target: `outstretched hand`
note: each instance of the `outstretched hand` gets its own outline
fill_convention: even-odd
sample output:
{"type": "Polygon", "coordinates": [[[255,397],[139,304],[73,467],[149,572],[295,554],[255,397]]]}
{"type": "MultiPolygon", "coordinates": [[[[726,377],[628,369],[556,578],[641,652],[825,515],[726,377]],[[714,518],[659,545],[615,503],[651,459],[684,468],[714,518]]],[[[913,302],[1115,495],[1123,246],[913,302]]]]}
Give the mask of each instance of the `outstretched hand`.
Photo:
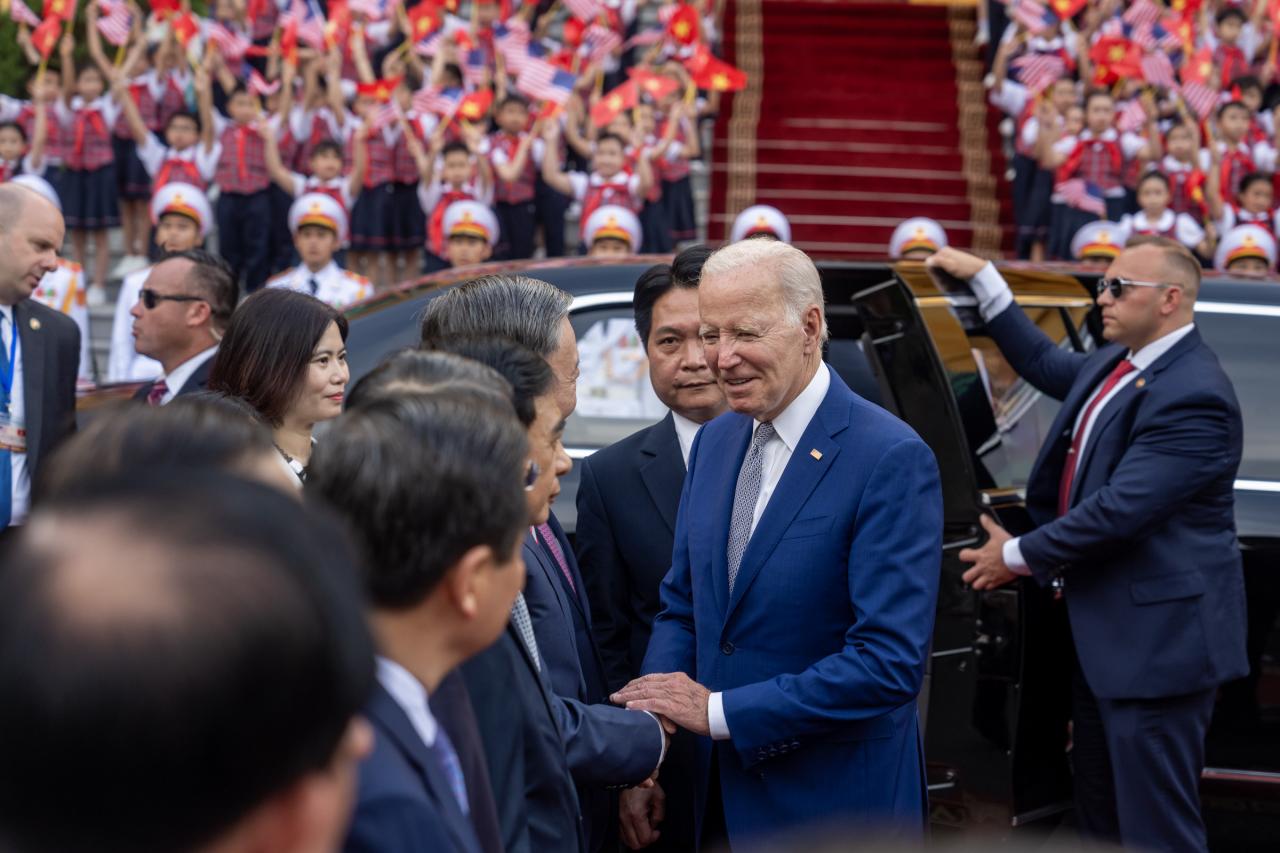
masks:
{"type": "Polygon", "coordinates": [[[649,711],[670,722],[699,735],[709,735],[708,706],[710,691],[681,672],[647,675],[633,680],[609,698],[616,704],[624,705],[627,709],[649,711]]]}

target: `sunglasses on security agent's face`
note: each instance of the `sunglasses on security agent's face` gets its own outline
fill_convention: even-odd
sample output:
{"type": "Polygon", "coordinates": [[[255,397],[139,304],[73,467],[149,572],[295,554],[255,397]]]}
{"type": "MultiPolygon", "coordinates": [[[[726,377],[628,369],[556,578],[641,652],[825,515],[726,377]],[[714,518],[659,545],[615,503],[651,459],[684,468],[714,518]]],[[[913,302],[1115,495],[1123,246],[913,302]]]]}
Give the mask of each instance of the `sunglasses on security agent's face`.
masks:
{"type": "Polygon", "coordinates": [[[148,310],[154,310],[160,302],[164,301],[183,302],[205,302],[209,301],[202,297],[189,295],[178,295],[162,294],[150,288],[143,288],[140,292],[140,298],[144,306],[148,310]]]}
{"type": "Polygon", "coordinates": [[[1130,287],[1164,288],[1183,289],[1180,285],[1164,283],[1133,280],[1118,277],[1116,278],[1100,278],[1096,284],[1096,293],[1099,297],[1105,292],[1109,292],[1115,300],[1121,300],[1130,287]]]}

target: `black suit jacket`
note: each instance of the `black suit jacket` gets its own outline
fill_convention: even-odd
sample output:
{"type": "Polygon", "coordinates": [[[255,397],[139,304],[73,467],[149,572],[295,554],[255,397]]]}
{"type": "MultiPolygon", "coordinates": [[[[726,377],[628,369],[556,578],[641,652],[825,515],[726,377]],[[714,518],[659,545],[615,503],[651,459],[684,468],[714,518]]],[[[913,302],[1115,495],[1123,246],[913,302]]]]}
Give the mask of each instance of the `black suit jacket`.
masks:
{"type": "Polygon", "coordinates": [[[482,853],[500,853],[504,851],[483,742],[474,713],[474,709],[464,680],[459,670],[454,670],[441,680],[429,697],[429,706],[439,725],[448,735],[458,755],[465,779],[470,811],[468,816],[477,836],[482,853]]]}
{"type": "MultiPolygon", "coordinates": [[[[204,360],[189,377],[187,381],[176,392],[175,397],[198,392],[206,389],[209,376],[216,352],[204,360]]],[[[155,385],[155,379],[143,384],[134,394],[132,399],[138,401],[145,401],[155,385]]]]}
{"type": "Polygon", "coordinates": [[[79,367],[80,333],[75,321],[31,298],[14,305],[14,322],[19,335],[23,368],[23,388],[28,447],[27,452],[28,470],[34,482],[41,464],[63,439],[75,431],[76,382],[79,367]]]}

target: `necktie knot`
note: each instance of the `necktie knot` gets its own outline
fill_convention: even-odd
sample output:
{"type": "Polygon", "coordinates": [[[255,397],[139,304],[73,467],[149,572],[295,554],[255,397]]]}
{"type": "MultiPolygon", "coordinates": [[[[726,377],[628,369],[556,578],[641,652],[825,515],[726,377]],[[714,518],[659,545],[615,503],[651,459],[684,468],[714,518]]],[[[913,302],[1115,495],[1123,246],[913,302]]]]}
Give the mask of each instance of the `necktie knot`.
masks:
{"type": "Polygon", "coordinates": [[[765,444],[777,434],[772,422],[767,421],[760,423],[757,427],[753,436],[752,445],[752,450],[758,452],[762,449],[765,444]]]}
{"type": "Polygon", "coordinates": [[[160,377],[154,384],[148,393],[146,401],[149,406],[160,406],[169,389],[164,379],[160,377]]]}

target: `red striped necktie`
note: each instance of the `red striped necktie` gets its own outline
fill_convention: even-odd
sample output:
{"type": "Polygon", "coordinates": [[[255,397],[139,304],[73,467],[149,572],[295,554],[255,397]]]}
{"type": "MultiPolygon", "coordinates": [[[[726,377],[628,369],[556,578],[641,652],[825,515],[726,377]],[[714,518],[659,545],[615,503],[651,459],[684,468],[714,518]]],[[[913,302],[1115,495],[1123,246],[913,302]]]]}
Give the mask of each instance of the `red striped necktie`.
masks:
{"type": "Polygon", "coordinates": [[[1065,515],[1068,509],[1072,485],[1078,463],[1086,428],[1094,411],[1124,376],[1136,369],[1134,365],[1127,357],[1118,363],[1108,376],[1103,384],[1088,403],[1074,433],[1071,446],[1064,464],[1059,491],[1058,515],[1065,515]]]}

